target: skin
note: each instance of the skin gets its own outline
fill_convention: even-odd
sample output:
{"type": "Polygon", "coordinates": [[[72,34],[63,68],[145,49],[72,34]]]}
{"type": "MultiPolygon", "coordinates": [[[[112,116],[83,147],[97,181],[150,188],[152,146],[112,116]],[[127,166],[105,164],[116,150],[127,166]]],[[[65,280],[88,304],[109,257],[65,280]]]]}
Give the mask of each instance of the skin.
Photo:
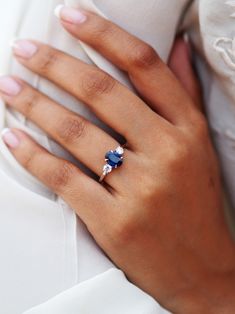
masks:
{"type": "MultiPolygon", "coordinates": [[[[219,168],[209,135],[207,124],[203,115],[199,109],[200,103],[198,88],[188,61],[182,65],[187,78],[183,88],[181,83],[150,46],[111,23],[89,12],[85,12],[87,20],[78,26],[61,20],[63,27],[74,36],[87,43],[128,74],[140,96],[136,96],[124,86],[96,67],[85,63],[39,42],[34,42],[38,47],[37,53],[30,59],[16,57],[21,64],[56,84],[78,99],[82,101],[105,123],[122,135],[127,141],[124,164],[107,176],[103,185],[92,179],[68,162],[52,155],[19,129],[12,130],[20,142],[16,148],[9,147],[13,155],[26,169],[61,196],[76,212],[83,221],[99,245],[107,254],[126,274],[128,279],[158,300],[165,308],[174,313],[186,314],[195,313],[235,313],[235,246],[224,219],[219,168]]],[[[21,80],[16,78],[22,86],[22,91],[16,96],[2,95],[7,104],[23,114],[34,122],[96,174],[101,175],[105,152],[118,146],[116,140],[92,123],[62,107],[21,80]]],[[[186,79],[173,56],[171,67],[182,82],[186,79]]],[[[182,42],[176,46],[174,56],[182,55],[182,42]]]]}

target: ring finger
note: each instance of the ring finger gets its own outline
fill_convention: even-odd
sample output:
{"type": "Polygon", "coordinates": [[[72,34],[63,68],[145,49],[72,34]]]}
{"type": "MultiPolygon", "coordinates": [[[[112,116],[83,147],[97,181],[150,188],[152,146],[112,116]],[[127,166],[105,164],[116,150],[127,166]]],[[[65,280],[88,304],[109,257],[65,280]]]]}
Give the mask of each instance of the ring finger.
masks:
{"type": "MultiPolygon", "coordinates": [[[[10,91],[3,93],[2,96],[8,105],[9,105],[35,123],[60,144],[70,152],[87,167],[98,175],[101,175],[104,162],[104,156],[107,151],[116,148],[119,144],[118,142],[102,130],[84,118],[61,106],[45,95],[39,92],[23,81],[12,77],[2,77],[0,87],[4,85],[4,80],[6,85],[14,87],[17,92],[15,95],[9,95],[10,91]]],[[[117,178],[113,180],[110,174],[105,181],[113,187],[117,186],[117,178]]],[[[126,149],[125,156],[126,157],[130,158],[131,152],[126,149]]]]}

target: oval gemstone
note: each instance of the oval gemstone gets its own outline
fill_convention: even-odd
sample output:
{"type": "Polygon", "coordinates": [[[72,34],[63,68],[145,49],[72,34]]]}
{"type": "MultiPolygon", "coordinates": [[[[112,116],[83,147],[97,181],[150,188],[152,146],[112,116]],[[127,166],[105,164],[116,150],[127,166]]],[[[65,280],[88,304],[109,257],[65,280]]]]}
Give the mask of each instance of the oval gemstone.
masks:
{"type": "Polygon", "coordinates": [[[108,152],[105,156],[106,160],[107,158],[107,163],[114,168],[115,167],[120,167],[122,165],[123,161],[121,157],[118,153],[112,151],[108,152]]]}

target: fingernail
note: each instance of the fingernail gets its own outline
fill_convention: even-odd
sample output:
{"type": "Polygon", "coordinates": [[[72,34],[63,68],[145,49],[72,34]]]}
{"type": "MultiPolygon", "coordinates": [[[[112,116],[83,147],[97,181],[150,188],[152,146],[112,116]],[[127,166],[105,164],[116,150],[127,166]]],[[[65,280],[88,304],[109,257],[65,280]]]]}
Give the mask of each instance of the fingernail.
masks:
{"type": "Polygon", "coordinates": [[[26,59],[29,59],[37,52],[38,48],[33,42],[26,40],[13,39],[10,44],[12,48],[15,55],[26,59]]]}
{"type": "Polygon", "coordinates": [[[184,41],[186,45],[187,53],[190,60],[192,57],[192,51],[190,41],[190,40],[189,36],[186,32],[183,37],[184,41]]]}
{"type": "Polygon", "coordinates": [[[2,138],[6,145],[10,147],[11,148],[17,148],[19,146],[20,142],[19,138],[9,129],[7,128],[3,130],[1,134],[2,136],[2,138]]]}
{"type": "Polygon", "coordinates": [[[189,37],[188,33],[184,33],[183,38],[186,43],[189,43],[189,37]]]}
{"type": "Polygon", "coordinates": [[[21,92],[22,87],[16,80],[9,76],[4,76],[0,77],[0,90],[1,92],[10,96],[15,96],[21,92]]]}
{"type": "Polygon", "coordinates": [[[80,24],[86,21],[87,17],[82,12],[77,9],[76,9],[63,5],[59,4],[55,9],[54,14],[59,18],[67,22],[69,22],[75,24],[80,24]]]}

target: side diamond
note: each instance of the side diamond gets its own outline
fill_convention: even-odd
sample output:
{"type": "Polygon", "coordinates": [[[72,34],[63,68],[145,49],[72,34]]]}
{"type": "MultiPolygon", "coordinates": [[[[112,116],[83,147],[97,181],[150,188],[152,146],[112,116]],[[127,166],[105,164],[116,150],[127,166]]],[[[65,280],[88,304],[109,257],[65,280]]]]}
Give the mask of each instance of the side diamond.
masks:
{"type": "Polygon", "coordinates": [[[108,165],[110,164],[105,164],[103,168],[103,171],[105,175],[111,172],[112,170],[112,166],[108,165]]]}
{"type": "Polygon", "coordinates": [[[120,155],[123,155],[124,151],[123,147],[119,146],[118,146],[115,151],[116,152],[120,155]]]}

